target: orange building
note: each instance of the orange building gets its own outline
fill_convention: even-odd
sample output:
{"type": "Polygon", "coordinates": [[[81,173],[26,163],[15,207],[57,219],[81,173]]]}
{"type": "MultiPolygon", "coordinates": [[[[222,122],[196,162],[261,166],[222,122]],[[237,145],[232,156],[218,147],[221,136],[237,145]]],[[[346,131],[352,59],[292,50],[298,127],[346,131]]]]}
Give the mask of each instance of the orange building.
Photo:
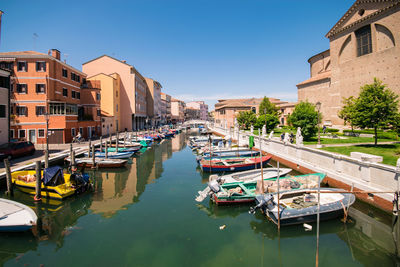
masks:
{"type": "Polygon", "coordinates": [[[11,96],[10,117],[11,121],[10,138],[15,139],[28,140],[34,143],[46,143],[46,127],[48,121],[48,137],[49,143],[69,143],[79,130],[84,138],[89,138],[94,135],[98,135],[100,128],[100,88],[99,84],[86,82],[86,74],[60,60],[60,51],[53,49],[46,54],[33,51],[13,52],[6,52],[0,53],[0,66],[12,70],[11,83],[11,96]]]}

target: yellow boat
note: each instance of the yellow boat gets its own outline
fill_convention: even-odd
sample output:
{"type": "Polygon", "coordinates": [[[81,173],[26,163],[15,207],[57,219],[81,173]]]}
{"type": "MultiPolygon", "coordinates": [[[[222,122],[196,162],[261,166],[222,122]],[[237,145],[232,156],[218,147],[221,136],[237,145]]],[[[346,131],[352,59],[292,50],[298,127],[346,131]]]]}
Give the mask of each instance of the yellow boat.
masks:
{"type": "MultiPolygon", "coordinates": [[[[90,188],[91,185],[88,174],[63,174],[61,167],[56,166],[48,168],[41,172],[42,174],[41,196],[43,197],[57,199],[61,200],[75,194],[81,193],[85,191],[90,188]]],[[[28,171],[17,171],[12,173],[12,181],[20,191],[33,195],[35,195],[36,180],[35,176],[36,172],[32,170],[28,171]]]]}

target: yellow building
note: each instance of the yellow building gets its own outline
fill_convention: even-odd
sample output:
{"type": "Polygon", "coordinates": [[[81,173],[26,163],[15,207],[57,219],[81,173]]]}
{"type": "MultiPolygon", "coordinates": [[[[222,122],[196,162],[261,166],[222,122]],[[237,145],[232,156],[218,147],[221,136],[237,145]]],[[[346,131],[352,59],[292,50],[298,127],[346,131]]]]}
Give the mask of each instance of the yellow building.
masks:
{"type": "Polygon", "coordinates": [[[120,90],[121,80],[119,74],[115,73],[109,75],[102,73],[98,74],[87,78],[87,80],[97,80],[101,82],[101,110],[102,116],[106,116],[102,120],[102,135],[112,134],[118,131],[124,131],[120,127],[121,118],[120,115],[120,90]]]}

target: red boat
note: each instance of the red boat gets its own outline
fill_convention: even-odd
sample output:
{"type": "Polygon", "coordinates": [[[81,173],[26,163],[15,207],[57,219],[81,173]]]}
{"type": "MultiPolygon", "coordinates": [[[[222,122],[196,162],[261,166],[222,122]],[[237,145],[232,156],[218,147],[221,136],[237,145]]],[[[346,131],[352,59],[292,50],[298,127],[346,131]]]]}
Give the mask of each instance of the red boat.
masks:
{"type": "MultiPolygon", "coordinates": [[[[242,171],[249,170],[259,168],[261,167],[261,161],[264,167],[269,161],[273,157],[270,155],[267,156],[250,158],[243,158],[237,157],[239,158],[217,159],[211,160],[211,172],[221,172],[242,171]]],[[[200,160],[200,166],[203,172],[210,172],[210,160],[200,160]]]]}

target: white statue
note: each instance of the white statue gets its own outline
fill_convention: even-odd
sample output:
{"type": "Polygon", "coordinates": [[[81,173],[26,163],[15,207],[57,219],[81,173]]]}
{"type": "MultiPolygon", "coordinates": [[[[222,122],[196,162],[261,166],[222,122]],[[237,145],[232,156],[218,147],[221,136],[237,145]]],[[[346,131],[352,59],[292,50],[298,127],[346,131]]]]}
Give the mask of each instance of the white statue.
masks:
{"type": "Polygon", "coordinates": [[[262,130],[262,136],[265,137],[266,135],[266,125],[263,125],[262,130]]]}
{"type": "Polygon", "coordinates": [[[301,128],[299,127],[297,128],[296,139],[296,145],[301,146],[303,145],[303,138],[301,132],[301,128]]]}
{"type": "Polygon", "coordinates": [[[274,132],[273,130],[272,130],[269,135],[268,139],[272,139],[274,132]]]}
{"type": "Polygon", "coordinates": [[[290,143],[290,136],[288,132],[285,132],[284,139],[284,144],[286,144],[290,143]]]}
{"type": "Polygon", "coordinates": [[[254,130],[254,128],[252,124],[250,128],[250,133],[253,134],[254,130]]]}

